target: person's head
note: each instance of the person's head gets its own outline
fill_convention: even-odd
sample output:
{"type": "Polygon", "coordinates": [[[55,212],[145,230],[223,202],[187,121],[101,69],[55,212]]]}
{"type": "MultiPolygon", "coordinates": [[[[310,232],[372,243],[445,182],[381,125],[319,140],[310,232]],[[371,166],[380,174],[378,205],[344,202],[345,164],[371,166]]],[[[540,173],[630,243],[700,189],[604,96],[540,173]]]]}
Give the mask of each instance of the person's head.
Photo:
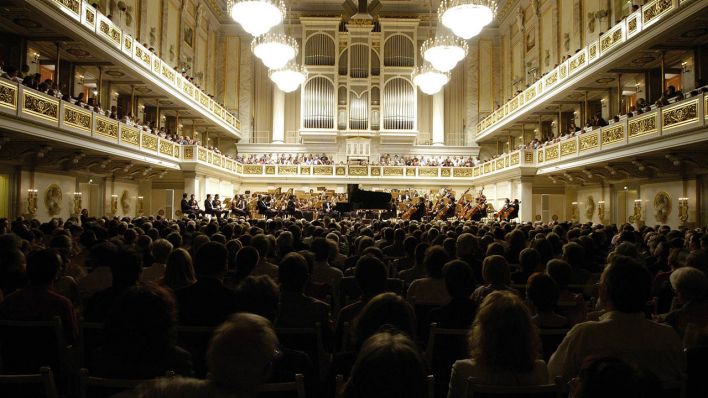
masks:
{"type": "Polygon", "coordinates": [[[429,248],[426,252],[423,262],[428,276],[437,279],[442,278],[442,269],[445,264],[449,261],[449,257],[447,253],[443,247],[439,246],[434,246],[429,248]]]}
{"type": "Polygon", "coordinates": [[[118,249],[112,242],[101,242],[91,246],[89,253],[86,259],[86,265],[92,268],[101,267],[110,267],[114,262],[118,249]]]}
{"type": "Polygon", "coordinates": [[[510,284],[510,270],[507,260],[501,255],[492,255],[485,258],[482,265],[482,274],[485,282],[489,284],[497,286],[510,284]]]}
{"type": "Polygon", "coordinates": [[[420,353],[414,342],[407,335],[391,331],[382,331],[368,338],[363,345],[352,368],[351,375],[344,388],[344,398],[422,398],[427,396],[426,381],[426,366],[420,353]]]}
{"type": "Polygon", "coordinates": [[[105,322],[106,345],[108,349],[122,355],[128,355],[136,359],[148,361],[159,359],[154,356],[167,354],[176,342],[176,305],[174,297],[168,290],[155,284],[150,283],[131,287],[118,297],[105,322]]]}
{"type": "Polygon", "coordinates": [[[534,273],[528,278],[526,295],[538,313],[550,313],[555,309],[559,296],[559,289],[555,282],[549,275],[542,273],[534,273]]]}
{"type": "Polygon", "coordinates": [[[216,329],[211,339],[207,353],[207,365],[209,372],[208,378],[220,388],[227,391],[251,393],[270,376],[272,364],[278,353],[277,348],[278,340],[271,324],[266,318],[258,315],[246,313],[239,313],[232,316],[216,329]]]}
{"type": "Polygon", "coordinates": [[[227,266],[228,252],[224,244],[216,242],[207,242],[199,248],[194,259],[194,266],[196,274],[198,278],[222,278],[227,271],[227,266]]]}
{"type": "Polygon", "coordinates": [[[268,255],[270,248],[270,242],[265,234],[258,234],[251,239],[250,245],[257,250],[261,260],[265,260],[268,255]]]}
{"type": "Polygon", "coordinates": [[[379,330],[382,326],[387,325],[392,326],[411,337],[415,337],[415,317],[413,309],[410,304],[398,295],[389,292],[380,294],[371,299],[363,308],[353,323],[353,335],[358,347],[368,338],[379,330]]]}
{"type": "Polygon", "coordinates": [[[152,242],[151,249],[151,254],[155,262],[162,264],[166,264],[168,258],[172,251],[173,246],[168,240],[164,239],[158,239],[152,242]]]}
{"type": "Polygon", "coordinates": [[[532,273],[537,270],[541,263],[541,256],[539,252],[535,249],[531,248],[524,248],[519,254],[519,263],[522,271],[528,274],[532,273]]]}
{"type": "Polygon", "coordinates": [[[309,271],[306,259],[298,253],[293,252],[286,255],[280,262],[278,269],[278,278],[283,291],[294,292],[302,292],[309,278],[309,271]]]}
{"type": "Polygon", "coordinates": [[[672,272],[670,276],[670,283],[678,298],[683,303],[693,300],[703,298],[708,290],[708,281],[705,274],[701,270],[691,267],[682,267],[672,272]]]}
{"type": "Polygon", "coordinates": [[[505,291],[496,291],[489,294],[482,303],[476,316],[469,335],[469,343],[472,357],[485,368],[492,371],[522,373],[532,371],[534,362],[539,355],[539,338],[527,307],[516,294],[505,291]]]}
{"type": "Polygon", "coordinates": [[[27,262],[26,269],[27,277],[30,283],[35,286],[49,286],[56,280],[62,267],[62,259],[59,253],[56,249],[43,249],[43,250],[32,252],[27,256],[27,262]]]}
{"type": "Polygon", "coordinates": [[[443,268],[443,274],[447,291],[453,299],[462,299],[469,298],[475,289],[476,281],[475,281],[472,269],[465,261],[459,260],[452,260],[445,264],[443,268]]]}
{"type": "Polygon", "coordinates": [[[359,258],[356,263],[355,276],[357,282],[362,292],[363,297],[367,299],[371,298],[385,291],[387,278],[385,265],[380,259],[374,256],[368,255],[359,258]]]}
{"type": "Polygon", "coordinates": [[[641,312],[645,307],[651,295],[651,277],[648,271],[635,259],[625,256],[615,256],[602,275],[600,285],[600,294],[609,310],[616,310],[625,313],[630,313],[641,312]]]}
{"type": "Polygon", "coordinates": [[[612,397],[635,398],[654,396],[650,391],[659,391],[661,387],[658,379],[654,376],[641,371],[623,360],[613,357],[602,357],[592,356],[585,359],[571,391],[573,398],[599,398],[612,397]]]}
{"type": "Polygon", "coordinates": [[[196,280],[192,259],[188,251],[182,248],[178,248],[170,253],[167,259],[165,272],[163,280],[165,285],[174,290],[192,285],[196,280]]]}
{"type": "Polygon", "coordinates": [[[583,246],[578,243],[574,242],[569,242],[563,246],[562,250],[563,254],[563,259],[571,265],[571,267],[582,267],[585,261],[585,250],[583,246]]]}
{"type": "Polygon", "coordinates": [[[262,316],[273,323],[277,314],[279,289],[275,282],[269,277],[264,274],[259,276],[248,276],[238,285],[237,292],[237,296],[239,300],[239,311],[256,314],[262,316]]]}
{"type": "Polygon", "coordinates": [[[329,242],[324,238],[320,237],[312,240],[311,246],[311,250],[315,256],[315,261],[320,262],[324,262],[328,260],[331,248],[329,242]]]}

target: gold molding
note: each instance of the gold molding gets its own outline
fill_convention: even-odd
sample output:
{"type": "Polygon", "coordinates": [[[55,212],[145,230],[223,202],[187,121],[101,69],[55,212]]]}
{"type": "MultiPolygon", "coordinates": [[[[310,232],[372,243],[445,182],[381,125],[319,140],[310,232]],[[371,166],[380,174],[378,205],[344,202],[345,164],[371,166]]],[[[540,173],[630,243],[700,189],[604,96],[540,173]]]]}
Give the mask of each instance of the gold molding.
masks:
{"type": "Polygon", "coordinates": [[[46,98],[28,91],[23,91],[24,96],[23,105],[23,111],[43,119],[55,122],[58,121],[58,112],[59,104],[58,100],[46,98]]]}

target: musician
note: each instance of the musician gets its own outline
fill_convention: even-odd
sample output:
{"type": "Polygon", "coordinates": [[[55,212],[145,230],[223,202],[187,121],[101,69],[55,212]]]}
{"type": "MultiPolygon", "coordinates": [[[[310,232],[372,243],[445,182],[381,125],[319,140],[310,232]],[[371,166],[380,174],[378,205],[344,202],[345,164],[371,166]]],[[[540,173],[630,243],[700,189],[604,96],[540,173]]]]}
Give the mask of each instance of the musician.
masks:
{"type": "Polygon", "coordinates": [[[448,195],[449,202],[447,206],[447,210],[444,217],[445,218],[455,217],[456,207],[456,200],[454,195],[450,192],[448,195]]]}
{"type": "Polygon", "coordinates": [[[250,213],[248,209],[248,205],[244,195],[238,195],[238,198],[234,198],[231,202],[231,206],[230,209],[231,213],[238,217],[246,217],[246,218],[250,217],[250,213]]]}
{"type": "Polygon", "coordinates": [[[336,204],[334,201],[334,196],[330,199],[325,198],[323,201],[322,206],[322,216],[329,216],[333,218],[338,219],[340,215],[339,213],[340,212],[335,209],[336,208],[336,204]]]}
{"type": "Polygon", "coordinates": [[[268,218],[276,216],[276,212],[270,208],[265,196],[260,196],[258,197],[257,208],[259,213],[267,217],[268,218]]]}
{"type": "Polygon", "coordinates": [[[481,219],[487,216],[487,212],[488,206],[486,202],[486,197],[483,195],[478,198],[477,199],[477,204],[476,209],[472,215],[471,219],[473,220],[471,221],[481,221],[481,219]]]}
{"type": "Polygon", "coordinates": [[[191,194],[190,196],[189,205],[191,209],[191,213],[196,214],[194,215],[199,215],[204,216],[205,212],[199,208],[198,202],[195,198],[195,194],[191,194]]]}
{"type": "Polygon", "coordinates": [[[505,202],[501,209],[497,214],[499,215],[499,219],[502,220],[508,220],[507,213],[510,209],[511,204],[510,203],[510,199],[508,198],[504,200],[506,201],[505,202]]]}
{"type": "Polygon", "coordinates": [[[418,199],[418,203],[414,205],[416,209],[412,215],[411,216],[411,220],[421,221],[422,219],[425,215],[427,210],[425,201],[423,197],[419,197],[418,199]]]}
{"type": "Polygon", "coordinates": [[[207,194],[207,196],[204,202],[205,209],[205,213],[211,215],[216,216],[217,219],[220,219],[221,215],[221,210],[219,209],[215,209],[214,205],[214,201],[212,200],[212,196],[211,194],[207,194]]]}
{"type": "Polygon", "coordinates": [[[518,218],[519,215],[520,203],[518,199],[514,199],[513,203],[510,205],[511,209],[511,210],[507,218],[507,220],[511,220],[517,218],[518,218]]]}
{"type": "Polygon", "coordinates": [[[297,218],[301,218],[303,217],[302,213],[298,208],[294,195],[290,195],[286,206],[286,210],[285,211],[287,215],[297,218]]]}
{"type": "Polygon", "coordinates": [[[187,199],[188,194],[187,193],[183,193],[180,205],[182,214],[188,217],[193,216],[192,208],[191,207],[188,200],[187,199]]]}

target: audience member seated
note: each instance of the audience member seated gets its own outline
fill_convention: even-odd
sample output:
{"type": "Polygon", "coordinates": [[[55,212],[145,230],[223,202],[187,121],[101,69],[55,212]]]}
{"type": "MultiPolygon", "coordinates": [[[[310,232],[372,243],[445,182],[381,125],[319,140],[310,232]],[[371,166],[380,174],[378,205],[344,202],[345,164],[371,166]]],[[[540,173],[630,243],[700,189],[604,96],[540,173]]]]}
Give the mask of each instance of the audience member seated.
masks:
{"type": "Polygon", "coordinates": [[[578,376],[571,385],[571,396],[575,398],[604,398],[608,397],[641,398],[659,396],[660,384],[656,377],[640,370],[619,358],[598,356],[588,358],[583,364],[578,376]]]}
{"type": "Polygon", "coordinates": [[[486,296],[495,291],[507,291],[518,294],[517,290],[509,286],[510,278],[510,271],[509,266],[505,258],[501,255],[486,256],[483,262],[482,270],[483,277],[485,284],[478,287],[472,295],[472,299],[478,306],[482,303],[486,296]]]}
{"type": "Polygon", "coordinates": [[[160,281],[160,283],[174,291],[191,286],[196,282],[196,278],[191,256],[188,251],[182,248],[177,248],[168,255],[166,266],[164,275],[160,281]]]}
{"type": "Polygon", "coordinates": [[[329,287],[333,293],[335,299],[339,297],[337,294],[343,274],[341,270],[330,265],[329,261],[331,246],[327,239],[320,237],[312,240],[310,247],[312,252],[314,253],[314,260],[312,272],[310,276],[312,282],[323,284],[329,287]]]}
{"type": "Polygon", "coordinates": [[[131,287],[119,297],[114,307],[106,319],[104,328],[105,338],[105,345],[97,349],[92,356],[92,362],[89,366],[92,376],[128,379],[146,379],[163,376],[169,371],[173,371],[181,375],[190,376],[192,371],[190,354],[176,345],[176,311],[174,298],[169,291],[154,284],[131,287]]]}
{"type": "Polygon", "coordinates": [[[92,246],[86,259],[86,265],[91,271],[83,278],[78,283],[79,293],[83,299],[87,299],[99,291],[109,288],[112,284],[112,266],[118,251],[117,247],[113,243],[107,242],[101,242],[92,246]]]}
{"type": "Polygon", "coordinates": [[[413,340],[405,334],[390,330],[376,333],[365,341],[353,366],[351,374],[344,387],[343,397],[348,398],[427,398],[426,385],[426,366],[420,353],[413,340]]]}
{"type": "Polygon", "coordinates": [[[549,361],[549,371],[552,377],[560,376],[565,380],[569,380],[578,375],[583,361],[590,355],[609,354],[620,357],[656,375],[662,381],[678,381],[685,370],[685,358],[679,336],[670,326],[658,324],[645,318],[643,311],[650,297],[651,281],[649,272],[634,259],[619,255],[613,258],[612,262],[604,271],[601,281],[601,297],[607,311],[598,321],[590,321],[575,326],[567,335],[549,361]]]}
{"type": "Polygon", "coordinates": [[[688,325],[691,324],[696,327],[701,328],[708,326],[708,299],[705,294],[708,293],[708,281],[705,274],[701,271],[692,267],[682,267],[671,273],[670,279],[672,288],[676,293],[673,309],[667,314],[660,316],[660,320],[667,323],[673,327],[682,339],[685,335],[688,325]]]}
{"type": "Polygon", "coordinates": [[[425,266],[424,260],[426,252],[430,246],[427,242],[421,242],[416,245],[414,253],[414,261],[413,265],[409,269],[403,270],[399,272],[399,278],[403,280],[408,287],[413,281],[426,277],[427,273],[425,266]]]}
{"type": "Polygon", "coordinates": [[[205,244],[198,250],[194,259],[195,271],[197,275],[197,281],[190,286],[180,289],[175,292],[177,298],[179,317],[179,322],[186,325],[207,326],[215,326],[221,324],[235,310],[235,300],[234,293],[223,285],[223,280],[227,267],[227,258],[228,252],[223,244],[216,242],[210,242],[205,244]]]}
{"type": "Polygon", "coordinates": [[[141,278],[141,282],[157,282],[164,276],[166,268],[167,261],[173,249],[173,245],[166,239],[156,239],[151,246],[151,253],[153,260],[152,264],[144,269],[141,278]]]}
{"type": "Polygon", "coordinates": [[[471,329],[469,339],[471,358],[457,361],[453,364],[449,389],[448,398],[465,398],[467,379],[473,377],[478,384],[510,386],[547,384],[549,377],[545,362],[539,359],[539,343],[537,331],[527,307],[516,294],[506,291],[494,291],[485,298],[477,314],[471,329]]]}
{"type": "Polygon", "coordinates": [[[278,266],[269,262],[268,259],[268,255],[271,250],[271,243],[265,234],[258,234],[252,238],[250,245],[258,250],[259,260],[255,267],[250,274],[255,276],[262,275],[266,275],[270,277],[276,282],[278,279],[278,266]]]}
{"type": "Polygon", "coordinates": [[[427,277],[414,280],[408,289],[407,298],[412,305],[433,305],[438,306],[446,304],[451,300],[445,287],[445,283],[442,270],[444,265],[448,262],[449,258],[445,250],[439,246],[435,246],[428,249],[423,262],[427,273],[427,277]]]}
{"type": "Polygon", "coordinates": [[[557,285],[551,277],[542,273],[534,273],[528,278],[526,295],[534,315],[532,319],[537,326],[542,329],[565,328],[570,325],[567,318],[556,313],[555,309],[557,305],[559,295],[559,291],[557,285]]]}
{"type": "Polygon", "coordinates": [[[60,317],[63,327],[65,340],[70,344],[75,341],[78,334],[77,323],[73,305],[66,297],[55,292],[53,286],[59,275],[62,261],[58,252],[54,249],[45,249],[28,254],[26,271],[29,282],[27,286],[8,295],[0,305],[0,319],[28,321],[49,321],[56,317],[60,317]]]}
{"type": "Polygon", "coordinates": [[[143,269],[141,255],[132,249],[122,247],[118,249],[115,259],[111,266],[111,274],[112,282],[111,287],[107,288],[96,293],[86,300],[83,316],[85,320],[92,322],[103,322],[117,299],[119,297],[130,288],[136,286],[140,278],[143,269]]]}
{"type": "Polygon", "coordinates": [[[439,308],[433,309],[429,314],[429,323],[437,323],[438,327],[450,329],[468,329],[471,325],[475,317],[477,306],[470,298],[476,286],[476,282],[473,276],[471,267],[465,262],[461,260],[452,260],[443,267],[443,275],[445,283],[445,287],[451,299],[448,303],[439,308]]]}
{"type": "Polygon", "coordinates": [[[531,275],[536,272],[543,271],[541,261],[540,253],[535,248],[524,248],[519,254],[518,260],[520,268],[520,270],[511,274],[511,279],[512,283],[521,285],[525,284],[531,275]]]}
{"type": "Polygon", "coordinates": [[[571,292],[568,287],[571,276],[572,270],[571,266],[564,260],[557,260],[555,259],[548,262],[546,268],[546,272],[554,281],[559,290],[558,309],[558,313],[568,319],[570,325],[572,325],[585,321],[587,314],[587,304],[582,295],[571,292]]]}

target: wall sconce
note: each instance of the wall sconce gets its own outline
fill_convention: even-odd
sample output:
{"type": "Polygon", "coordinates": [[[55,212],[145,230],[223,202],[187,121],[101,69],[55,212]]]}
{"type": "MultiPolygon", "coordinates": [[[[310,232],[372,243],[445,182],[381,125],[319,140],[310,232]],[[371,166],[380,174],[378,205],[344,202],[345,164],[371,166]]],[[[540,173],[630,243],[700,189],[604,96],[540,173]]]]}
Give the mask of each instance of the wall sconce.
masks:
{"type": "Polygon", "coordinates": [[[33,58],[32,63],[36,64],[39,63],[40,55],[39,53],[35,52],[33,54],[33,58]]]}
{"type": "Polygon", "coordinates": [[[74,215],[78,215],[81,214],[82,206],[82,193],[80,192],[75,192],[73,193],[74,205],[74,215]]]}
{"type": "Polygon", "coordinates": [[[139,217],[143,215],[144,209],[143,205],[144,201],[144,197],[142,196],[137,196],[136,213],[136,217],[139,217]]]}
{"type": "Polygon", "coordinates": [[[681,63],[681,67],[682,71],[684,74],[692,72],[691,71],[690,66],[688,62],[685,61],[681,63]]]}
{"type": "Polygon", "coordinates": [[[571,221],[575,222],[578,221],[578,202],[575,201],[571,203],[572,207],[571,208],[571,221]]]}
{"type": "Polygon", "coordinates": [[[114,194],[112,196],[111,194],[110,210],[110,214],[113,216],[115,216],[117,212],[118,206],[118,196],[114,194]]]}
{"type": "Polygon", "coordinates": [[[688,202],[689,198],[685,197],[681,197],[683,198],[678,198],[678,208],[679,212],[678,216],[682,226],[684,226],[686,223],[688,219],[688,208],[689,210],[688,202]]]}
{"type": "Polygon", "coordinates": [[[35,215],[37,211],[37,201],[38,193],[37,189],[28,189],[27,196],[27,201],[26,210],[28,215],[35,215]]]}
{"type": "Polygon", "coordinates": [[[605,222],[605,201],[603,200],[599,201],[598,200],[597,206],[598,204],[598,216],[600,223],[604,224],[605,222]]]}
{"type": "Polygon", "coordinates": [[[641,224],[642,216],[642,199],[638,199],[634,201],[633,211],[633,215],[629,217],[629,222],[632,223],[641,224]]]}
{"type": "Polygon", "coordinates": [[[92,92],[94,96],[97,96],[98,94],[98,90],[93,90],[92,92]]]}

